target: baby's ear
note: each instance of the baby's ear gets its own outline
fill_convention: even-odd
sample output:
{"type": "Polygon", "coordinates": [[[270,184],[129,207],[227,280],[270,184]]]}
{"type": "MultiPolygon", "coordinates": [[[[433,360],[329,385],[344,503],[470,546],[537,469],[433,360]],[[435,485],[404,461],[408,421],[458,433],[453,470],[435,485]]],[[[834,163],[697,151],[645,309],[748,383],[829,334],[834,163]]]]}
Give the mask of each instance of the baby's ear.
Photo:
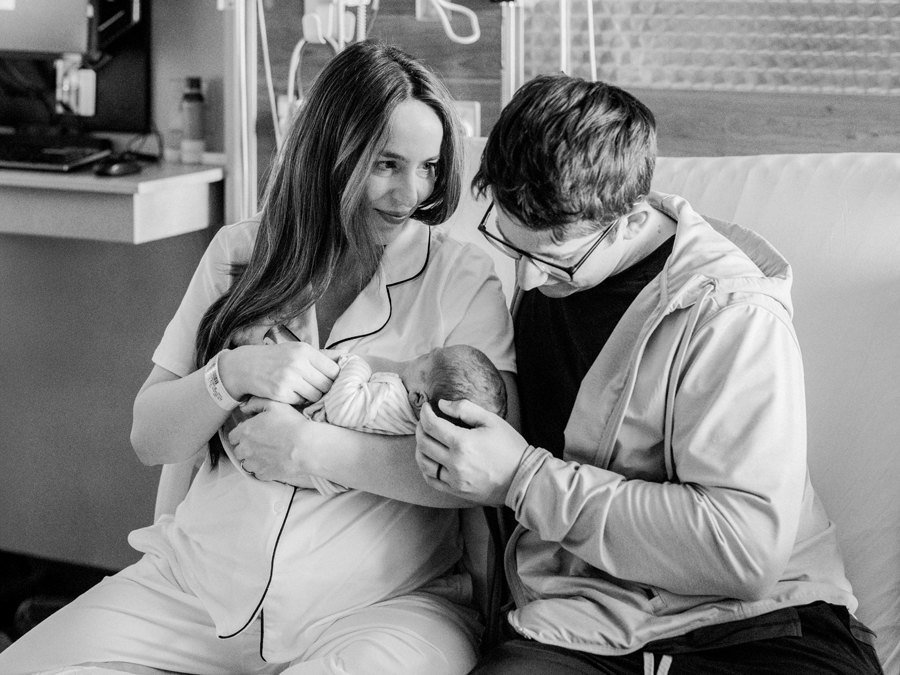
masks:
{"type": "Polygon", "coordinates": [[[422,406],[429,400],[424,392],[414,390],[408,392],[408,399],[410,404],[416,412],[420,412],[422,406]]]}

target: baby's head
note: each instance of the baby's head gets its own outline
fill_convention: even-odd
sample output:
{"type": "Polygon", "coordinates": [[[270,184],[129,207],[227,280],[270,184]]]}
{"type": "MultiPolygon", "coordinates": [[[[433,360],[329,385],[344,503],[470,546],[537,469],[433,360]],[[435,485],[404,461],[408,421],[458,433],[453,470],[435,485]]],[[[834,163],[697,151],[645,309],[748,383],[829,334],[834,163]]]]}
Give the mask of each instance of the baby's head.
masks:
{"type": "Polygon", "coordinates": [[[505,385],[499,372],[487,356],[476,348],[466,345],[454,345],[449,347],[437,348],[408,362],[400,376],[409,393],[409,401],[417,413],[426,401],[432,402],[435,413],[444,416],[436,405],[438,400],[457,400],[466,399],[504,418],[508,409],[505,385]]]}

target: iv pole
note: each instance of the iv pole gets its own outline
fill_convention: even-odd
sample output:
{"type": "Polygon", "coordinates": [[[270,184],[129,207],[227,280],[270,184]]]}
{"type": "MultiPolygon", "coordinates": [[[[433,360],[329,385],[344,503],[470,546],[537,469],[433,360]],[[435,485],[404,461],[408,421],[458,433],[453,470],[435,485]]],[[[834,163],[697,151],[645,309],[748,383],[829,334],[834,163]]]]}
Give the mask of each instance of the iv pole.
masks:
{"type": "Polygon", "coordinates": [[[257,17],[255,0],[234,0],[224,9],[225,15],[227,50],[230,58],[226,60],[225,95],[227,103],[225,113],[225,148],[229,169],[226,173],[226,222],[234,222],[248,218],[256,213],[258,200],[257,183],[257,153],[255,129],[257,114],[257,17]]]}
{"type": "Polygon", "coordinates": [[[505,106],[525,81],[524,70],[524,9],[522,0],[510,0],[501,2],[501,106],[505,106]]]}

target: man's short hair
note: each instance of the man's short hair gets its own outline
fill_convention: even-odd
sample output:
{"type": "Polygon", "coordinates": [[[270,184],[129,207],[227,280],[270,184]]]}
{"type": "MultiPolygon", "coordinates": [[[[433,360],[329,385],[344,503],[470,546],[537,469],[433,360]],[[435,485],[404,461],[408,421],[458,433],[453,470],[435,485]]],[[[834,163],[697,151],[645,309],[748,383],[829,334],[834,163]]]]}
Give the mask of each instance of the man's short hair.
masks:
{"type": "Polygon", "coordinates": [[[437,411],[437,400],[451,401],[467,399],[487,410],[505,418],[507,411],[507,395],[504,381],[498,370],[487,356],[479,349],[466,345],[454,345],[437,351],[431,372],[430,395],[433,408],[437,411]]]}
{"type": "Polygon", "coordinates": [[[603,229],[631,211],[633,205],[649,192],[657,152],[655,119],[650,110],[632,95],[617,87],[601,82],[591,82],[563,75],[538,77],[522,86],[504,109],[489,136],[473,186],[480,195],[489,190],[498,206],[526,227],[536,231],[550,230],[555,240],[560,241],[587,233],[570,231],[569,226],[582,220],[595,224],[594,231],[603,229]]]}

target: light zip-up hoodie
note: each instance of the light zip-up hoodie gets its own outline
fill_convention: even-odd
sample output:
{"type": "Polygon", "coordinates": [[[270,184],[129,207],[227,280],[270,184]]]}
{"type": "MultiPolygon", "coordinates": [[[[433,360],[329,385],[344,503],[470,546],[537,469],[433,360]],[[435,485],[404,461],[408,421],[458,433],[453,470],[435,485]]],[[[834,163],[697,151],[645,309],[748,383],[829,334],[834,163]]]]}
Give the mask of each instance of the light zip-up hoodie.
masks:
{"type": "Polygon", "coordinates": [[[506,550],[506,568],[516,606],[508,619],[517,632],[541,642],[603,655],[631,653],[651,641],[678,636],[697,628],[756,616],[781,608],[822,600],[855,610],[857,604],[844,571],[833,527],[810,484],[806,461],[806,411],[801,353],[791,322],[791,267],[767,241],[747,229],[701,217],[680,197],[651,193],[649,203],[678,221],[673,250],[662,272],[643,290],[628,309],[582,382],[565,434],[564,459],[530,446],[521,462],[505,501],[520,522],[506,550]]]}

